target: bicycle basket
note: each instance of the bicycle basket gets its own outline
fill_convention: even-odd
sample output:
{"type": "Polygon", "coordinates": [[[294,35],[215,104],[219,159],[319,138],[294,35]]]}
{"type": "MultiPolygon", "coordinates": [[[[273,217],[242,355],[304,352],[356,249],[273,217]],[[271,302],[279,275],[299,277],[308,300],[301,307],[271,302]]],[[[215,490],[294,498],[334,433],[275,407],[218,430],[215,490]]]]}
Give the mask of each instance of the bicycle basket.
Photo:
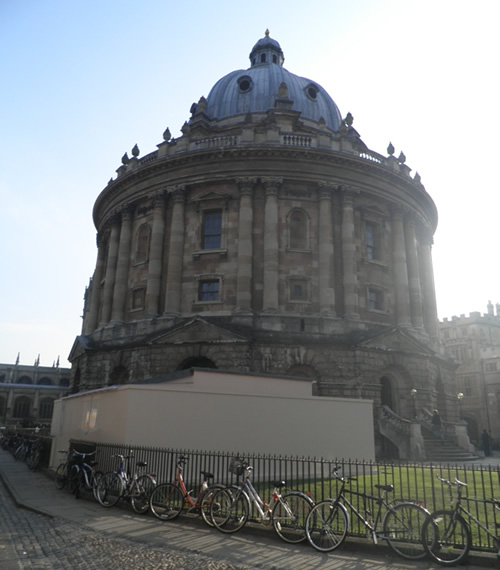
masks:
{"type": "Polygon", "coordinates": [[[235,475],[240,476],[244,473],[245,468],[245,464],[240,458],[234,457],[230,460],[229,467],[229,472],[235,475]]]}

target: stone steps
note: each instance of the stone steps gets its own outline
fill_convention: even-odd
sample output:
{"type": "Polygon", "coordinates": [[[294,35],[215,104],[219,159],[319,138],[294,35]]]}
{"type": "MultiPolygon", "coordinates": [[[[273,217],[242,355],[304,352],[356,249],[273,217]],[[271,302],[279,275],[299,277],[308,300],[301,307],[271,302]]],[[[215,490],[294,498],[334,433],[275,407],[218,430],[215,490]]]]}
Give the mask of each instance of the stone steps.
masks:
{"type": "Polygon", "coordinates": [[[479,459],[479,457],[467,451],[460,448],[454,444],[448,441],[441,441],[430,438],[424,438],[426,456],[426,460],[438,463],[441,462],[455,462],[474,461],[479,459]]]}

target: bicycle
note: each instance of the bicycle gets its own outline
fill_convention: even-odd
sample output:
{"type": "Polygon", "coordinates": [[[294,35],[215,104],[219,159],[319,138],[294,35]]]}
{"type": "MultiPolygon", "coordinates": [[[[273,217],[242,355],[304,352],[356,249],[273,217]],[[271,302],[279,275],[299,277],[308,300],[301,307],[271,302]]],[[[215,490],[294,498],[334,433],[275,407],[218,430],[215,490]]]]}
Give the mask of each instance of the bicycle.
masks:
{"type": "Polygon", "coordinates": [[[40,463],[42,451],[44,446],[43,440],[40,438],[38,438],[33,441],[29,452],[26,459],[27,464],[29,469],[33,471],[36,471],[40,463]]]}
{"type": "Polygon", "coordinates": [[[281,489],[286,485],[285,481],[270,481],[273,488],[271,496],[272,506],[264,501],[254,487],[250,479],[253,467],[239,457],[235,457],[230,462],[229,471],[239,477],[244,475],[243,483],[239,486],[219,490],[213,497],[210,509],[211,518],[215,527],[223,533],[233,533],[238,531],[247,523],[252,505],[256,511],[261,523],[270,523],[280,538],[289,543],[300,543],[306,539],[305,528],[305,521],[314,503],[308,495],[299,491],[290,491],[282,496],[281,489]]]}
{"type": "MultiPolygon", "coordinates": [[[[137,475],[136,469],[132,476],[129,469],[130,461],[134,456],[131,454],[126,456],[119,454],[111,456],[120,459],[120,464],[117,471],[104,474],[101,478],[97,486],[97,500],[104,507],[109,508],[115,505],[121,499],[129,500],[134,511],[139,514],[145,514],[149,509],[149,501],[151,493],[156,486],[156,479],[154,474],[147,474],[137,475]]],[[[137,461],[135,465],[138,468],[143,469],[147,466],[147,462],[137,461]]]]}
{"type": "Polygon", "coordinates": [[[376,545],[380,539],[385,540],[391,549],[400,556],[409,560],[417,560],[425,558],[426,552],[421,541],[421,531],[422,525],[429,515],[429,511],[415,502],[407,501],[391,502],[387,501],[387,494],[394,490],[393,485],[374,485],[380,492],[379,496],[346,489],[346,485],[357,479],[353,477],[341,477],[338,473],[340,467],[335,467],[332,472],[333,477],[341,484],[336,498],[329,498],[318,503],[313,507],[307,518],[305,528],[309,543],[317,550],[324,552],[330,552],[340,547],[344,541],[348,533],[350,525],[350,519],[346,505],[366,529],[368,535],[376,545]],[[346,497],[346,493],[362,499],[364,514],[351,501],[346,497]],[[371,504],[378,506],[375,514],[370,509],[371,504]],[[382,532],[377,531],[380,523],[382,524],[382,532]],[[384,508],[386,513],[382,518],[384,508]]]}
{"type": "MultiPolygon", "coordinates": [[[[463,500],[492,505],[496,511],[500,511],[500,500],[494,499],[481,499],[463,496],[463,491],[468,485],[455,478],[455,482],[451,482],[441,477],[437,476],[441,483],[448,486],[451,509],[438,510],[430,514],[429,518],[424,524],[422,530],[422,539],[425,550],[434,561],[443,566],[453,566],[460,563],[466,559],[472,543],[470,522],[466,520],[463,515],[471,522],[471,520],[491,538],[498,551],[496,558],[500,558],[500,536],[492,532],[462,504],[463,500]],[[457,491],[456,500],[453,495],[454,486],[457,491]]],[[[500,528],[500,523],[495,522],[495,528],[500,528]]]]}
{"type": "Polygon", "coordinates": [[[188,491],[185,484],[182,472],[188,458],[182,454],[177,460],[175,481],[172,483],[164,483],[156,487],[151,494],[150,501],[150,508],[153,514],[161,520],[173,520],[178,517],[187,505],[187,513],[196,511],[200,514],[207,525],[213,526],[210,516],[210,510],[211,502],[216,491],[225,487],[222,485],[216,484],[208,485],[208,481],[214,477],[212,473],[201,471],[203,480],[196,496],[192,495],[192,490],[188,491]]]}
{"type": "Polygon", "coordinates": [[[58,490],[62,490],[66,486],[68,479],[70,469],[73,463],[73,458],[74,454],[72,450],[59,450],[58,453],[67,455],[65,461],[59,464],[56,470],[55,477],[55,485],[58,490]]]}
{"type": "Polygon", "coordinates": [[[73,457],[76,457],[76,462],[74,462],[70,470],[69,481],[70,492],[74,493],[76,499],[78,499],[82,490],[91,492],[97,502],[97,486],[103,474],[102,472],[95,469],[97,462],[95,461],[88,462],[86,458],[95,455],[96,451],[89,453],[82,453],[75,450],[73,452],[73,457]]]}

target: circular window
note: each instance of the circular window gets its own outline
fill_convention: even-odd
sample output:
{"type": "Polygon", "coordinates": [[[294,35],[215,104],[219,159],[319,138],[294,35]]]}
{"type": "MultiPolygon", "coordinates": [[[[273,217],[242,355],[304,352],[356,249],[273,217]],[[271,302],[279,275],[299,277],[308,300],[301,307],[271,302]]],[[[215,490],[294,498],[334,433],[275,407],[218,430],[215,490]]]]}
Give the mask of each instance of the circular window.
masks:
{"type": "Polygon", "coordinates": [[[319,90],[317,86],[312,84],[309,84],[306,88],[306,93],[308,97],[312,100],[316,100],[318,95],[319,90]]]}
{"type": "Polygon", "coordinates": [[[252,81],[250,77],[248,76],[244,76],[238,79],[238,84],[240,91],[240,92],[244,93],[250,91],[252,87],[252,81]]]}

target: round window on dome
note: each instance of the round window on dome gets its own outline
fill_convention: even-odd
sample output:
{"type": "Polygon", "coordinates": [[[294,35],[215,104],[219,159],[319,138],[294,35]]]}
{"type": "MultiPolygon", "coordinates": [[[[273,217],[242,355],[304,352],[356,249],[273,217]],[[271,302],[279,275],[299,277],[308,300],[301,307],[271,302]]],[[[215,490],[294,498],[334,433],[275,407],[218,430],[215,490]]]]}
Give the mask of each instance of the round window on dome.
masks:
{"type": "Polygon", "coordinates": [[[306,88],[305,91],[308,98],[312,100],[316,100],[319,92],[319,90],[317,86],[313,84],[309,84],[306,88]]]}
{"type": "Polygon", "coordinates": [[[238,79],[238,85],[240,92],[244,93],[249,92],[252,88],[253,84],[251,78],[248,76],[243,76],[238,79]]]}

